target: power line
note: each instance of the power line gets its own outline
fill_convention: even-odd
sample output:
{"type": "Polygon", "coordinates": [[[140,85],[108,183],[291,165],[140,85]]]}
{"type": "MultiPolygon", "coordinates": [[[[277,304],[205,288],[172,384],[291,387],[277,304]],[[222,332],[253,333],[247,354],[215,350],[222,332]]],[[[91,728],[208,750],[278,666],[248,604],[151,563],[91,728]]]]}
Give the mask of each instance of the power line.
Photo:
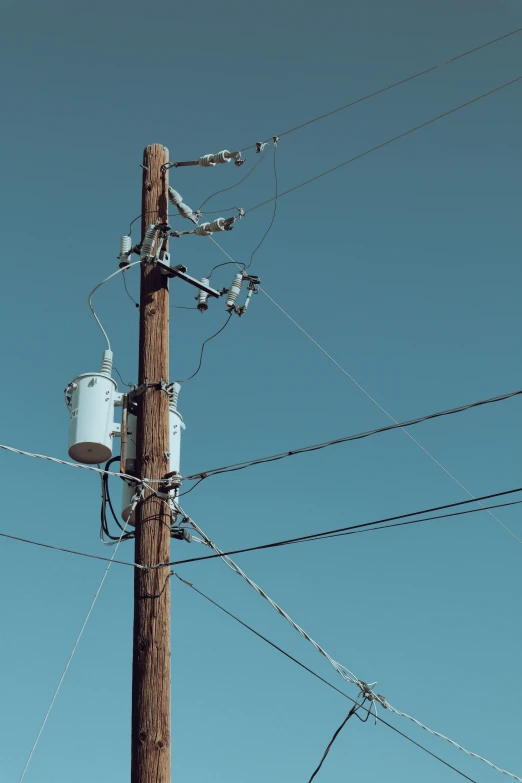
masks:
{"type": "Polygon", "coordinates": [[[250,260],[246,268],[248,269],[252,264],[254,256],[261,247],[266,239],[272,228],[276,217],[278,196],[278,190],[279,184],[278,184],[277,161],[277,151],[278,145],[276,140],[274,140],[273,153],[273,166],[275,189],[273,214],[270,222],[263,236],[251,255],[250,260]]]}
{"type": "Polygon", "coordinates": [[[301,454],[320,450],[343,443],[364,439],[377,434],[397,429],[401,429],[434,419],[451,415],[482,406],[506,400],[522,394],[522,389],[513,392],[481,400],[454,408],[448,409],[405,421],[346,436],[319,443],[242,462],[216,468],[189,475],[185,480],[194,480],[245,469],[252,466],[276,461],[301,454]]]}
{"type": "MultiPolygon", "coordinates": [[[[320,770],[333,744],[340,733],[350,718],[356,715],[357,710],[361,707],[361,704],[356,703],[351,709],[346,717],[341,724],[337,729],[325,750],[321,759],[318,765],[309,779],[308,783],[312,783],[313,780],[316,776],[320,770]]],[[[368,720],[369,715],[368,714],[365,720],[368,720]]]]}
{"type": "Polygon", "coordinates": [[[37,746],[64,680],[75,653],[98,598],[121,541],[125,531],[124,531],[114,550],[112,558],[110,558],[101,580],[75,642],[52,698],[49,706],[32,747],[18,783],[22,783],[37,746]]]}
{"type": "MultiPolygon", "coordinates": [[[[343,373],[359,390],[395,424],[399,424],[397,420],[319,343],[286,311],[259,285],[259,289],[274,305],[287,318],[343,373]]],[[[406,428],[401,427],[402,431],[414,444],[456,484],[469,496],[474,499],[475,497],[459,480],[416,439],[410,434],[406,428]]],[[[489,509],[488,514],[510,534],[517,542],[522,544],[522,540],[494,514],[489,509]]],[[[235,263],[238,268],[241,269],[240,265],[211,237],[210,238],[214,243],[229,260],[235,263]]]]}
{"type": "MultiPolygon", "coordinates": [[[[515,35],[522,31],[522,27],[514,30],[444,61],[391,84],[366,95],[323,114],[306,121],[283,132],[278,134],[280,138],[349,108],[413,80],[477,52],[511,36],[515,35]]],[[[255,148],[256,144],[241,148],[245,151],[255,148]]],[[[273,137],[265,139],[263,143],[267,143],[271,141],[273,137]]]]}
{"type": "Polygon", "coordinates": [[[229,323],[232,316],[232,312],[231,312],[224,323],[217,331],[204,341],[201,347],[198,367],[193,374],[186,378],[177,382],[181,383],[185,383],[189,381],[195,377],[199,372],[201,370],[204,350],[207,343],[209,342],[219,335],[226,327],[229,323]]]}
{"type": "Polygon", "coordinates": [[[16,541],[33,545],[44,548],[71,554],[88,558],[104,561],[110,563],[114,563],[133,567],[134,568],[142,568],[144,567],[134,563],[117,560],[113,558],[108,558],[65,548],[60,547],[19,537],[4,533],[0,533],[0,537],[16,541]]]}
{"type": "MultiPolygon", "coordinates": [[[[392,143],[466,107],[471,105],[521,80],[521,75],[499,86],[439,115],[385,141],[353,157],[278,194],[277,198],[280,198],[301,188],[335,171],[360,159],[392,143]]],[[[275,200],[276,197],[272,197],[246,210],[247,214],[275,200]]]]}
{"type": "MultiPolygon", "coordinates": [[[[222,189],[215,192],[206,198],[199,207],[197,211],[200,212],[205,204],[217,195],[231,190],[238,186],[248,179],[258,166],[265,160],[266,154],[263,154],[257,162],[252,166],[244,177],[232,185],[228,187],[222,189]]],[[[229,210],[220,210],[223,211],[231,211],[229,210]]]]}
{"type": "Polygon", "coordinates": [[[140,260],[133,262],[122,268],[118,269],[103,280],[97,285],[94,288],[90,293],[88,297],[88,304],[92,314],[104,336],[107,343],[108,350],[111,350],[111,346],[109,338],[92,305],[92,298],[95,292],[103,285],[117,275],[136,265],[141,263],[141,258],[140,260]]]}
{"type": "MultiPolygon", "coordinates": [[[[299,324],[263,289],[259,287],[263,294],[301,331],[331,362],[336,365],[341,372],[374,404],[383,412],[388,419],[397,424],[397,420],[335,359],[332,355],[299,324]]],[[[404,433],[414,444],[455,483],[470,497],[474,499],[474,495],[438,460],[417,440],[409,433],[407,429],[401,428],[404,433]]],[[[522,544],[522,540],[495,515],[490,511],[488,511],[489,515],[509,533],[518,543],[522,544]]]]}
{"type": "MultiPolygon", "coordinates": [[[[336,692],[356,705],[357,701],[331,683],[316,672],[252,627],[201,591],[190,582],[184,579],[174,572],[174,574],[178,579],[197,593],[206,600],[212,604],[281,654],[336,692]]],[[[477,782],[429,750],[385,720],[378,715],[375,716],[377,720],[428,754],[472,783],[477,783],[477,782]]],[[[362,704],[361,709],[366,711],[369,717],[371,711],[362,704]]]]}
{"type": "Polygon", "coordinates": [[[522,487],[516,489],[484,496],[477,498],[444,505],[384,518],[372,521],[311,534],[261,545],[227,551],[222,554],[207,555],[171,562],[167,565],[171,566],[213,559],[226,556],[270,549],[300,543],[321,541],[330,538],[392,528],[469,514],[487,511],[493,509],[522,504],[522,500],[513,501],[489,506],[416,519],[405,522],[396,522],[409,517],[416,516],[450,508],[460,507],[464,505],[511,494],[522,492],[522,487]]]}
{"type": "Polygon", "coordinates": [[[375,708],[378,703],[384,708],[411,721],[429,733],[445,741],[470,756],[479,760],[491,768],[522,783],[522,778],[496,765],[484,757],[466,748],[445,735],[432,729],[418,720],[392,706],[382,695],[375,693],[373,689],[376,683],[370,685],[359,678],[344,666],[336,661],[301,627],[273,600],[230,558],[219,549],[196,523],[185,514],[179,505],[175,504],[176,510],[183,514],[193,527],[202,537],[207,545],[220,555],[223,561],[227,566],[248,583],[251,588],[261,597],[268,602],[277,613],[281,616],[322,655],[328,660],[331,665],[344,680],[357,686],[362,696],[371,702],[371,706],[375,708]]]}

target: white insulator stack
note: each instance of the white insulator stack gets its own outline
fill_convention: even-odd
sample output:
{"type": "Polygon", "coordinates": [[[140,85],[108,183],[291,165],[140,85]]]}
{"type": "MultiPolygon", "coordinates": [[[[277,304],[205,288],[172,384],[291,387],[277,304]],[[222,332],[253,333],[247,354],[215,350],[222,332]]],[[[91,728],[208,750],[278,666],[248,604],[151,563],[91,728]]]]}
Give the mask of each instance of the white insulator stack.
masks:
{"type": "Polygon", "coordinates": [[[232,310],[234,307],[241,290],[243,279],[242,272],[235,275],[228,293],[226,305],[227,309],[232,310]]]}
{"type": "Polygon", "coordinates": [[[141,261],[146,260],[152,256],[153,247],[156,237],[157,231],[157,227],[152,223],[147,229],[142,244],[140,253],[140,257],[141,261]]]}
{"type": "Polygon", "coordinates": [[[70,410],[69,445],[68,454],[75,461],[86,464],[97,464],[106,462],[112,455],[112,439],[117,427],[114,423],[114,400],[117,389],[116,382],[111,378],[112,362],[112,352],[107,350],[104,354],[100,372],[83,374],[75,378],[68,388],[72,390],[70,410]]]}
{"type": "Polygon", "coordinates": [[[226,222],[224,218],[220,217],[210,223],[204,223],[197,227],[194,231],[195,234],[202,236],[209,236],[213,233],[224,231],[225,229],[226,222]]]}
{"type": "Polygon", "coordinates": [[[194,223],[197,224],[198,219],[191,208],[183,202],[182,197],[178,192],[171,187],[168,187],[168,196],[169,200],[177,209],[180,215],[185,218],[190,220],[194,223]]]}
{"type": "Polygon", "coordinates": [[[118,257],[120,263],[120,267],[128,266],[129,262],[129,256],[131,251],[132,243],[131,237],[129,235],[125,235],[120,238],[120,253],[118,257]]]}
{"type": "MultiPolygon", "coordinates": [[[[197,307],[200,312],[205,312],[208,308],[208,300],[209,294],[205,291],[199,290],[197,298],[197,307]]],[[[209,286],[209,278],[201,278],[200,281],[203,285],[209,286]]]]}

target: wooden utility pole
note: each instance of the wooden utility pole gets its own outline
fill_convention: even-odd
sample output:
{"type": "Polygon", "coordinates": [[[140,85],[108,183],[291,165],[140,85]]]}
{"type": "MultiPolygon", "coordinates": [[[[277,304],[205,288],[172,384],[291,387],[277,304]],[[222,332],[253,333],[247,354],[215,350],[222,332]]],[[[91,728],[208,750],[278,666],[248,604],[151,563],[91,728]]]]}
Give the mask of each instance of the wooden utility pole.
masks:
{"type": "MultiPolygon", "coordinates": [[[[135,568],[134,599],[131,783],[170,783],[170,586],[167,567],[147,572],[135,568]]],[[[169,472],[169,400],[167,392],[159,387],[159,382],[169,380],[169,317],[168,280],[155,265],[142,265],[141,270],[139,356],[139,386],[150,384],[137,398],[138,406],[137,453],[136,465],[138,478],[162,479],[169,472]]],[[[138,504],[136,512],[135,563],[148,566],[170,561],[170,513],[166,503],[147,490],[144,501],[138,504]]],[[[145,149],[143,159],[142,218],[142,240],[148,226],[158,220],[168,223],[168,171],[161,168],[168,160],[168,149],[155,143],[145,149]]]]}

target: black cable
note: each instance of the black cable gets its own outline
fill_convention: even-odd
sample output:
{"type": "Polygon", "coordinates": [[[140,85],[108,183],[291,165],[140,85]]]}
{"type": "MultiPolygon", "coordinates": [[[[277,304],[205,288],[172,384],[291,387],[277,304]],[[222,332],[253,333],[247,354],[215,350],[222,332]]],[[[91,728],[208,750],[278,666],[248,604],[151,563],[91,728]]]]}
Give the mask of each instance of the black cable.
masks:
{"type": "Polygon", "coordinates": [[[204,479],[205,478],[200,478],[189,490],[185,490],[187,491],[181,493],[178,497],[181,497],[188,494],[194,490],[204,479]]]}
{"type": "Polygon", "coordinates": [[[169,566],[214,559],[220,557],[273,548],[300,543],[353,534],[357,532],[367,532],[440,519],[492,510],[497,508],[521,504],[522,501],[517,501],[499,504],[476,509],[469,509],[465,511],[426,517],[396,524],[383,525],[386,523],[394,523],[405,518],[461,506],[489,499],[521,492],[522,488],[519,488],[466,500],[398,515],[377,520],[298,537],[274,542],[268,544],[233,550],[219,554],[208,555],[171,562],[169,566]],[[378,525],[382,527],[374,527],[378,525]]]}
{"type": "Polygon", "coordinates": [[[234,184],[230,186],[223,189],[217,191],[205,199],[200,206],[197,211],[200,212],[205,204],[217,195],[231,190],[243,183],[254,171],[263,161],[266,155],[262,155],[258,161],[251,167],[246,175],[241,179],[234,184]]]}
{"type": "MultiPolygon", "coordinates": [[[[218,603],[197,588],[191,583],[176,574],[179,580],[184,583],[201,596],[252,633],[297,665],[336,692],[353,703],[354,705],[358,703],[347,694],[290,654],[246,623],[230,612],[218,603]]],[[[471,783],[477,783],[477,782],[435,754],[382,718],[377,715],[376,719],[413,744],[449,768],[456,772],[471,783]]],[[[370,710],[364,705],[360,708],[370,714],[370,710]]]]}
{"type": "MultiPolygon", "coordinates": [[[[112,541],[126,541],[135,538],[134,532],[125,532],[125,529],[120,522],[112,504],[109,487],[109,474],[106,472],[101,475],[102,489],[102,500],[100,516],[101,520],[101,539],[104,544],[103,534],[112,541]],[[107,520],[106,509],[106,503],[108,503],[113,519],[122,532],[122,536],[114,536],[110,533],[107,520]]],[[[116,456],[109,459],[105,465],[104,471],[108,471],[109,467],[115,462],[120,461],[121,456],[116,456]]]]}
{"type": "Polygon", "coordinates": [[[273,165],[275,185],[274,206],[272,217],[268,227],[259,243],[251,255],[250,260],[246,268],[248,269],[252,264],[254,256],[261,247],[273,226],[276,217],[278,196],[278,185],[277,162],[277,141],[274,139],[273,154],[273,165]]]}
{"type": "Polygon", "coordinates": [[[167,574],[165,579],[164,584],[160,592],[156,594],[152,594],[145,592],[143,596],[139,596],[142,598],[152,598],[156,599],[161,597],[164,593],[166,589],[168,583],[171,577],[175,573],[172,571],[167,574]]]}
{"type": "Polygon", "coordinates": [[[170,309],[181,309],[192,310],[196,310],[199,309],[195,306],[186,306],[170,305],[170,309]]]}
{"type": "Polygon", "coordinates": [[[227,261],[229,262],[223,262],[214,266],[209,274],[208,273],[207,278],[209,281],[214,271],[218,268],[222,267],[226,265],[235,265],[236,267],[239,265],[243,265],[243,271],[246,267],[245,263],[243,262],[227,261]]]}
{"type": "Polygon", "coordinates": [[[192,375],[187,378],[183,380],[178,381],[178,383],[185,383],[189,381],[195,377],[199,372],[201,368],[203,356],[205,345],[219,335],[223,331],[230,321],[232,315],[232,311],[228,316],[224,324],[220,327],[221,328],[204,341],[201,347],[199,362],[198,366],[196,370],[192,375]]]}
{"type": "Polygon", "coordinates": [[[127,387],[132,389],[135,385],[131,383],[128,383],[124,381],[121,374],[117,368],[113,365],[113,369],[119,377],[122,384],[127,387]]]}
{"type": "Polygon", "coordinates": [[[128,297],[129,297],[135,306],[135,307],[139,309],[139,304],[132,296],[127,288],[126,275],[124,270],[122,273],[122,278],[124,287],[128,297]]]}
{"type": "Polygon", "coordinates": [[[55,546],[48,544],[27,539],[4,533],[0,533],[0,537],[5,538],[24,543],[26,543],[40,547],[89,558],[117,564],[130,566],[134,568],[136,564],[124,561],[117,560],[78,551],[55,546]]]}
{"type": "MultiPolygon", "coordinates": [[[[522,75],[521,75],[458,106],[443,113],[385,141],[309,179],[282,192],[277,196],[280,198],[325,176],[368,155],[437,121],[456,112],[517,82],[522,80],[522,75]]],[[[246,210],[247,214],[265,205],[274,201],[274,196],[246,210]]]]}
{"type": "Polygon", "coordinates": [[[321,450],[325,448],[343,443],[363,439],[378,434],[415,425],[430,420],[451,415],[485,405],[503,401],[522,394],[522,390],[516,391],[430,414],[406,421],[396,423],[360,433],[341,437],[328,441],[303,447],[288,451],[238,463],[211,469],[187,476],[184,480],[193,480],[244,469],[256,465],[276,461],[299,454],[321,450]]]}
{"type": "Polygon", "coordinates": [[[331,748],[337,737],[348,721],[356,712],[356,710],[362,705],[355,704],[351,709],[346,717],[338,728],[335,732],[327,747],[324,752],[322,757],[317,767],[309,779],[308,783],[312,783],[313,780],[316,776],[320,770],[331,748]]]}
{"type": "MultiPolygon", "coordinates": [[[[277,136],[282,137],[325,118],[372,98],[376,96],[447,65],[518,33],[522,31],[522,28],[518,28],[510,32],[487,42],[474,48],[421,71],[362,97],[328,112],[311,119],[281,133],[277,136]]],[[[246,147],[241,148],[246,151],[253,148],[257,145],[256,144],[246,147]]],[[[266,139],[264,143],[271,141],[273,137],[266,139]]]]}

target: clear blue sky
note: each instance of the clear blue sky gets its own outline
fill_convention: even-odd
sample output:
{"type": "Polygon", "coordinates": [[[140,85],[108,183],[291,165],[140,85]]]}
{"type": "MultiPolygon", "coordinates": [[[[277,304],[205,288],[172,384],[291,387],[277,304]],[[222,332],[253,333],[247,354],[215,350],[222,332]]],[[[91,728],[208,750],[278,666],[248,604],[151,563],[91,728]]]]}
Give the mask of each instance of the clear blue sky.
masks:
{"type": "MultiPolygon", "coordinates": [[[[253,143],[522,25],[522,6],[514,0],[424,0],[279,3],[144,3],[0,0],[0,51],[3,104],[2,144],[2,443],[66,458],[68,421],[61,390],[77,374],[98,368],[105,343],[87,308],[87,293],[116,268],[119,237],[139,211],[142,147],[160,141],[180,160],[253,143]]],[[[280,200],[275,225],[252,266],[266,290],[394,416],[403,419],[520,388],[520,185],[521,89],[519,83],[280,200]]],[[[521,776],[520,589],[522,546],[485,514],[464,518],[238,556],[239,564],[337,659],[407,712],[521,776]]],[[[172,612],[173,780],[206,781],[305,783],[350,705],[175,581],[172,612]]],[[[181,390],[180,405],[186,425],[181,465],[186,473],[387,424],[384,414],[262,295],[207,350],[202,372],[181,390]]],[[[464,492],[400,431],[207,481],[185,499],[187,511],[222,548],[252,545],[467,498],[464,492]]],[[[0,780],[16,783],[105,565],[4,540],[2,548],[0,780]]],[[[113,566],[25,778],[26,783],[129,779],[132,570],[113,566]]],[[[522,73],[519,35],[281,140],[277,153],[282,190],[522,73]]],[[[0,454],[4,490],[0,531],[105,555],[98,538],[100,489],[95,475],[5,453],[0,454]]],[[[412,434],[476,496],[520,485],[520,399],[418,426],[412,434]]],[[[443,783],[458,777],[380,724],[349,722],[317,780],[443,783]]],[[[181,567],[179,573],[342,688],[327,663],[233,572],[217,561],[181,567]]],[[[114,344],[115,362],[126,380],[137,377],[137,314],[118,277],[96,295],[97,308],[114,344]]],[[[221,301],[205,313],[171,310],[171,378],[184,377],[195,369],[201,342],[225,320],[221,301]]],[[[234,166],[178,171],[170,180],[192,207],[242,174],[234,166]]],[[[271,205],[250,214],[221,240],[233,257],[246,260],[271,220],[271,205]]],[[[398,718],[384,716],[481,783],[498,780],[498,774],[398,718]]],[[[214,200],[215,207],[251,206],[274,194],[271,164],[266,160],[244,185],[214,200]]],[[[173,245],[174,258],[199,277],[223,259],[208,240],[189,236],[173,245]]],[[[499,511],[501,520],[522,537],[519,509],[499,511]]],[[[191,305],[193,292],[177,282],[171,288],[173,302],[191,305]]],[[[196,544],[173,543],[175,557],[201,554],[196,544]]],[[[215,275],[220,287],[232,278],[227,266],[215,275]]],[[[137,273],[129,272],[129,288],[137,295],[137,273]]],[[[125,544],[119,554],[131,560],[133,546],[125,544]]]]}

